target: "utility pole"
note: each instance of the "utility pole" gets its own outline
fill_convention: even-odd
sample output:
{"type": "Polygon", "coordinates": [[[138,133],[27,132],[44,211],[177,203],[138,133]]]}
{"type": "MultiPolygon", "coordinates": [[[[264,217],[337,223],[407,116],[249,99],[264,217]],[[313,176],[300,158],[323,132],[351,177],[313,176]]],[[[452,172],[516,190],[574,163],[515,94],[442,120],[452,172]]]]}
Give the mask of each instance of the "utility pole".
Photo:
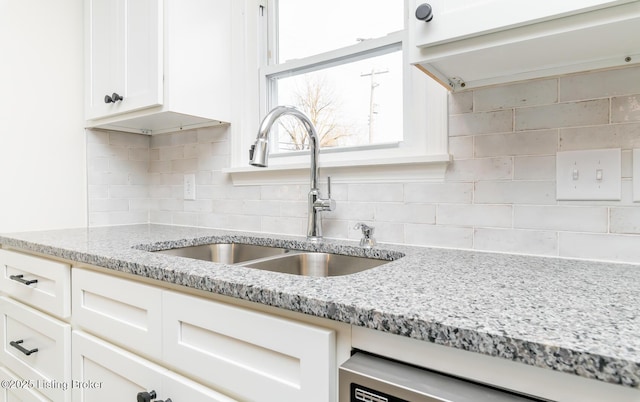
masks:
{"type": "Polygon", "coordinates": [[[373,67],[370,73],[364,73],[360,75],[361,77],[370,76],[370,90],[369,125],[369,144],[373,143],[373,124],[374,116],[377,112],[375,111],[374,94],[374,89],[381,84],[375,81],[375,76],[381,74],[388,73],[390,70],[375,70],[373,67]]]}

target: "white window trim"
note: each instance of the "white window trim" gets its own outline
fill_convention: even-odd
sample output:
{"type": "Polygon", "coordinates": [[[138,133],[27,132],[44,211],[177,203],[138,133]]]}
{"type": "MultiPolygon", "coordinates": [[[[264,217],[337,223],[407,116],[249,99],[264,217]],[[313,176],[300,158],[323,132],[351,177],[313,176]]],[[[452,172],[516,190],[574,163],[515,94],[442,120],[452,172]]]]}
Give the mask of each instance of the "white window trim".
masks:
{"type": "MultiPolygon", "coordinates": [[[[449,160],[447,131],[448,127],[447,91],[439,84],[409,64],[408,53],[405,48],[403,53],[404,75],[404,117],[403,128],[407,140],[395,147],[367,147],[351,152],[321,152],[319,161],[322,177],[331,175],[334,182],[442,180],[449,160]]],[[[271,158],[269,168],[255,168],[248,165],[248,149],[255,140],[260,121],[266,113],[266,85],[261,78],[262,74],[270,75],[280,73],[285,67],[278,65],[264,66],[260,72],[261,60],[266,60],[266,52],[260,45],[260,37],[266,30],[266,19],[260,15],[260,6],[266,7],[266,0],[242,0],[232,2],[233,52],[232,56],[234,93],[232,97],[231,151],[230,166],[225,172],[230,173],[235,185],[253,185],[299,183],[308,182],[309,170],[309,155],[303,155],[271,158]]],[[[403,46],[407,46],[408,29],[384,37],[365,41],[347,48],[329,52],[299,61],[288,62],[287,70],[315,61],[319,63],[342,58],[353,51],[366,52],[378,47],[402,41],[403,46]]]]}

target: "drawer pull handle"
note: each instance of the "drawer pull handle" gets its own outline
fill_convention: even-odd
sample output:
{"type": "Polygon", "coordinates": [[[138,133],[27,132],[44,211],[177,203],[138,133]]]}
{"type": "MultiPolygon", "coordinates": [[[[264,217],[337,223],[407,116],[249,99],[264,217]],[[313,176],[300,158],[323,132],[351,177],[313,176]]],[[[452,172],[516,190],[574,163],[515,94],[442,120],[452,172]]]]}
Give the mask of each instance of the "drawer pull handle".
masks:
{"type": "Polygon", "coordinates": [[[171,402],[173,401],[169,398],[164,401],[159,400],[155,400],[157,396],[156,392],[153,390],[149,392],[141,392],[137,394],[137,402],[152,402],[153,399],[156,402],[171,402]]]}
{"type": "Polygon", "coordinates": [[[21,275],[11,275],[9,278],[12,280],[22,283],[26,285],[30,285],[38,282],[38,280],[37,279],[27,280],[23,279],[24,275],[20,274],[21,275]]]}
{"type": "Polygon", "coordinates": [[[17,341],[11,341],[10,344],[12,346],[19,350],[21,352],[28,356],[39,351],[37,350],[39,349],[35,348],[30,350],[26,349],[20,345],[23,343],[23,340],[19,340],[17,341]]]}

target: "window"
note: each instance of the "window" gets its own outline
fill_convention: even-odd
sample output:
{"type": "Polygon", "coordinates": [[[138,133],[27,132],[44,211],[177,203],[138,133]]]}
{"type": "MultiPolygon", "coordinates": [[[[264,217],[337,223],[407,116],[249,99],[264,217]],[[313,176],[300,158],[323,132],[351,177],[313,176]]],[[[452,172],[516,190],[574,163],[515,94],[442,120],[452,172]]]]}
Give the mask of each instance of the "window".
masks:
{"type": "MultiPolygon", "coordinates": [[[[407,13],[405,2],[398,0],[245,0],[246,10],[239,10],[235,15],[242,15],[244,25],[240,30],[235,23],[236,34],[244,37],[235,43],[244,46],[244,53],[233,61],[245,66],[245,71],[236,71],[236,82],[243,87],[235,101],[238,111],[232,126],[232,145],[236,151],[232,156],[232,171],[255,171],[247,166],[247,150],[255,138],[259,123],[269,110],[278,105],[293,105],[304,111],[314,123],[320,139],[321,151],[321,166],[423,163],[448,161],[446,138],[446,90],[407,62],[408,36],[406,26],[407,13]]],[[[308,164],[308,141],[306,133],[295,118],[288,119],[285,115],[270,139],[270,168],[274,170],[308,164]]]]}
{"type": "MultiPolygon", "coordinates": [[[[397,35],[364,52],[348,54],[358,49],[352,45],[403,30],[403,3],[398,1],[378,0],[325,0],[321,3],[310,0],[275,0],[270,3],[270,22],[273,26],[269,31],[267,65],[274,68],[264,67],[267,93],[267,109],[283,104],[296,106],[308,115],[317,129],[321,148],[338,148],[398,142],[402,140],[402,78],[403,72],[401,38],[397,35]],[[334,51],[348,48],[352,49],[339,56],[334,51]]],[[[306,132],[295,119],[288,120],[284,117],[278,128],[278,135],[272,136],[271,153],[275,154],[307,149],[309,145],[306,132]]]]}

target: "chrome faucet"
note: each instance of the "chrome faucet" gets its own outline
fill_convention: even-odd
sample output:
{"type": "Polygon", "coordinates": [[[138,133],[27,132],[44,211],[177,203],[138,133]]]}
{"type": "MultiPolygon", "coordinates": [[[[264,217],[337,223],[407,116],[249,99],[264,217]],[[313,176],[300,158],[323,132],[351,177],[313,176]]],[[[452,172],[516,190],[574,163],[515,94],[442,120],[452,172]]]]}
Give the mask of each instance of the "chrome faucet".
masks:
{"type": "Polygon", "coordinates": [[[308,194],[308,221],[307,240],[314,241],[322,241],[322,229],[320,212],[325,211],[332,211],[335,207],[335,201],[331,199],[331,185],[330,176],[328,179],[328,197],[325,199],[321,198],[318,186],[319,168],[318,164],[319,150],[319,140],[314,126],[310,119],[303,112],[296,108],[291,106],[277,106],[267,114],[261,123],[255,144],[251,148],[250,153],[251,165],[259,167],[268,167],[268,159],[269,147],[268,140],[270,131],[275,122],[283,115],[291,115],[297,118],[304,126],[308,134],[310,142],[311,161],[310,168],[310,190],[308,194]]]}

